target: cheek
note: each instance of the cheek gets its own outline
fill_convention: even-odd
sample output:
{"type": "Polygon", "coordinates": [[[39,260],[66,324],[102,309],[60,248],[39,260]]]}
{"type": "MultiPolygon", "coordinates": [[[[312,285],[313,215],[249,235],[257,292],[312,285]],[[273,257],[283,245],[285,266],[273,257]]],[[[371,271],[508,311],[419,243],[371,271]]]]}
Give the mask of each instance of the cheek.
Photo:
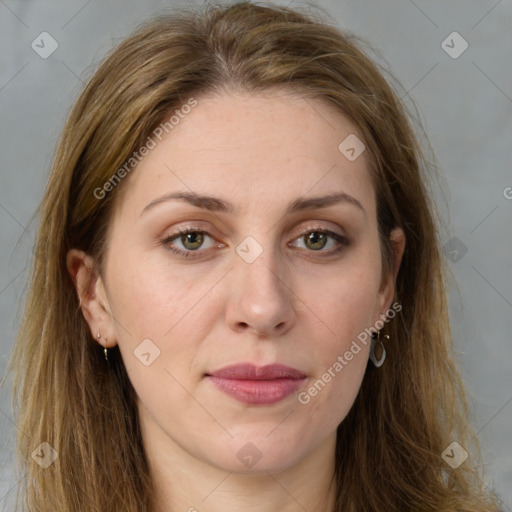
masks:
{"type": "Polygon", "coordinates": [[[310,295],[314,303],[311,308],[319,312],[319,317],[328,328],[329,336],[323,339],[330,354],[334,351],[344,350],[349,346],[351,341],[367,328],[371,327],[376,305],[378,301],[379,275],[373,264],[369,263],[368,265],[362,265],[334,273],[325,281],[324,292],[310,295]]]}
{"type": "MultiPolygon", "coordinates": [[[[182,404],[187,404],[189,398],[181,384],[190,382],[190,373],[198,374],[199,370],[196,360],[201,340],[206,336],[209,324],[203,304],[209,304],[207,292],[211,286],[201,285],[201,281],[170,275],[160,268],[149,265],[145,266],[139,263],[134,266],[127,261],[122,271],[113,276],[111,284],[118,346],[127,372],[134,388],[141,401],[156,418],[160,416],[162,408],[168,397],[172,397],[173,404],[163,408],[181,410],[182,404]]],[[[211,309],[207,312],[212,315],[211,309]]]]}
{"type": "Polygon", "coordinates": [[[359,390],[367,365],[370,343],[370,335],[368,330],[371,325],[378,292],[378,269],[370,262],[334,274],[324,287],[326,293],[311,295],[311,310],[319,312],[318,316],[327,328],[321,328],[324,335],[315,337],[315,373],[302,398],[302,404],[308,402],[312,414],[327,415],[324,420],[332,423],[331,427],[336,427],[347,414],[359,390]]]}
{"type": "Polygon", "coordinates": [[[157,258],[150,254],[145,254],[126,247],[124,251],[125,257],[110,265],[110,292],[117,317],[126,323],[126,327],[135,337],[152,336],[159,338],[170,335],[172,331],[182,329],[188,322],[182,322],[201,301],[211,286],[208,276],[192,269],[172,269],[164,255],[157,258]]]}

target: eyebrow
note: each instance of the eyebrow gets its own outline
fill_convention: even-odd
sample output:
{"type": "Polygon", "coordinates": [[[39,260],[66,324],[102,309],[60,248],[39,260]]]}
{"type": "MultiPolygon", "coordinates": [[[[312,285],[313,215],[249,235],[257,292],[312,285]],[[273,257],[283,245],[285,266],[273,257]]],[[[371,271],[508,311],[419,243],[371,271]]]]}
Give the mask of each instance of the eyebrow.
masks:
{"type": "MultiPolygon", "coordinates": [[[[235,206],[226,200],[211,196],[190,192],[183,191],[167,194],[155,199],[145,206],[140,215],[157,205],[172,200],[182,200],[192,205],[209,211],[234,214],[236,210],[235,206]]],[[[322,196],[312,197],[300,197],[295,200],[287,207],[286,214],[292,214],[302,211],[326,208],[333,205],[343,203],[351,204],[357,207],[366,215],[366,211],[362,205],[358,200],[343,191],[322,196]]]]}

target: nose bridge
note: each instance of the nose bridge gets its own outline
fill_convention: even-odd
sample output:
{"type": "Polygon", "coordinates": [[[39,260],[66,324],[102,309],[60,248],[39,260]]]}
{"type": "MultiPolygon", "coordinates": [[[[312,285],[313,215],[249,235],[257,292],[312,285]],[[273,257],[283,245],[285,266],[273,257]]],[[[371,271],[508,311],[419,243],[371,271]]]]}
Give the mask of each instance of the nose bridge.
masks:
{"type": "Polygon", "coordinates": [[[247,236],[236,248],[236,253],[234,273],[236,277],[236,284],[230,307],[229,320],[233,328],[249,327],[259,333],[269,333],[275,329],[280,329],[280,333],[286,326],[290,327],[293,316],[293,307],[289,287],[285,282],[286,277],[281,274],[282,265],[276,259],[276,252],[273,246],[271,238],[268,233],[265,235],[247,236]],[[260,239],[261,243],[256,240],[256,236],[260,239]]]}
{"type": "Polygon", "coordinates": [[[255,294],[264,294],[269,300],[274,296],[283,294],[281,288],[282,285],[273,248],[268,247],[252,261],[244,260],[242,256],[237,263],[240,273],[247,289],[246,291],[255,294]]]}

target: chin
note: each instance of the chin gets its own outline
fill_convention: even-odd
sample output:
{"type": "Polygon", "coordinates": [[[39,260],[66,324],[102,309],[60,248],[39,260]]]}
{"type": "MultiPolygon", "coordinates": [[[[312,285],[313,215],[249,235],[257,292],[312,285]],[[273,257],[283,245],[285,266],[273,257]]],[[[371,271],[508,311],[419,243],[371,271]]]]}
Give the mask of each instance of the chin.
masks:
{"type": "Polygon", "coordinates": [[[277,473],[288,469],[298,463],[301,458],[306,456],[308,451],[302,442],[290,443],[290,436],[276,436],[272,439],[273,434],[268,435],[271,430],[267,430],[264,434],[249,436],[238,436],[230,440],[229,446],[217,446],[214,454],[209,452],[208,457],[211,464],[223,470],[237,473],[254,475],[258,474],[277,473]]]}

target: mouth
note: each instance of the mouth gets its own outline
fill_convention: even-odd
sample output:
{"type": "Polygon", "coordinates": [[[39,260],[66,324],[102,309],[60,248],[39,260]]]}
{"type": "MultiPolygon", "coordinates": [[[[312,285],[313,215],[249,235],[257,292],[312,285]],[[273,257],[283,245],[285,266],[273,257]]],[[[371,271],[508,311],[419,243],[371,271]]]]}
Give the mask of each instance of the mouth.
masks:
{"type": "Polygon", "coordinates": [[[274,364],[263,366],[256,366],[252,364],[234,364],[205,375],[219,390],[241,402],[252,405],[270,405],[281,401],[288,397],[302,385],[307,376],[302,372],[294,368],[279,364],[274,364]]]}

